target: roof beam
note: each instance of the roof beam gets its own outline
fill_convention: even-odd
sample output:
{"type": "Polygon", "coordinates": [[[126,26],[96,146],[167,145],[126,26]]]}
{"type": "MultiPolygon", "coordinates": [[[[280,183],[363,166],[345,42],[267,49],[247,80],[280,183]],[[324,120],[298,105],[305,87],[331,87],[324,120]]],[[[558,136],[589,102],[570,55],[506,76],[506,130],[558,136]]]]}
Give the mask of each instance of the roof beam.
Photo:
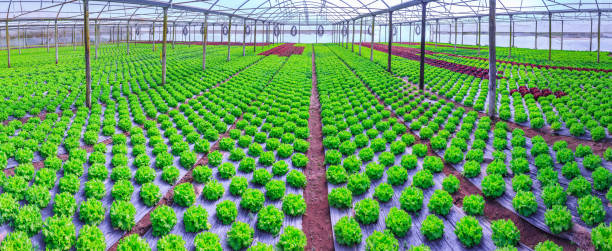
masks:
{"type": "Polygon", "coordinates": [[[438,0],[412,0],[393,6],[392,6],[387,9],[385,9],[369,13],[356,16],[356,17],[344,20],[343,22],[348,21],[357,20],[364,17],[373,16],[386,13],[395,11],[397,10],[419,5],[425,2],[434,2],[438,0]]]}
{"type": "MultiPolygon", "coordinates": [[[[186,6],[178,4],[174,4],[165,2],[160,2],[152,0],[108,0],[106,1],[113,2],[131,4],[140,5],[144,5],[163,8],[169,8],[186,11],[203,13],[230,17],[234,17],[242,19],[247,18],[240,15],[218,11],[211,10],[212,6],[208,9],[201,8],[197,7],[186,6]]],[[[101,0],[95,0],[98,1],[103,1],[101,0]]]]}

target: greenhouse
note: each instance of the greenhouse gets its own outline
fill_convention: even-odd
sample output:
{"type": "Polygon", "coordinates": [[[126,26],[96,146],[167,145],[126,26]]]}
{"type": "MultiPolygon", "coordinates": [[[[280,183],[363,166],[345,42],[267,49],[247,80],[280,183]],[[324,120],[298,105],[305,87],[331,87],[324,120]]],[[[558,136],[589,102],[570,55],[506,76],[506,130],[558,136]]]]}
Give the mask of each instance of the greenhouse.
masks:
{"type": "Polygon", "coordinates": [[[0,168],[0,251],[69,250],[325,251],[329,250],[410,251],[445,250],[612,251],[612,0],[0,0],[0,168]]]}

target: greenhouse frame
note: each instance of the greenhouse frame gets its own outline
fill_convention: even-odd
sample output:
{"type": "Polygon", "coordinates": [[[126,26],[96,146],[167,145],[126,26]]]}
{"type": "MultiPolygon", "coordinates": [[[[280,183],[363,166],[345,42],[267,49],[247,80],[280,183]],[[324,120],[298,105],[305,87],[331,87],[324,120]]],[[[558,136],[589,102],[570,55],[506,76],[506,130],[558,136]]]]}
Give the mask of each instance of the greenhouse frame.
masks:
{"type": "Polygon", "coordinates": [[[612,250],[612,73],[612,0],[0,0],[0,168],[0,250],[413,250],[612,250]]]}

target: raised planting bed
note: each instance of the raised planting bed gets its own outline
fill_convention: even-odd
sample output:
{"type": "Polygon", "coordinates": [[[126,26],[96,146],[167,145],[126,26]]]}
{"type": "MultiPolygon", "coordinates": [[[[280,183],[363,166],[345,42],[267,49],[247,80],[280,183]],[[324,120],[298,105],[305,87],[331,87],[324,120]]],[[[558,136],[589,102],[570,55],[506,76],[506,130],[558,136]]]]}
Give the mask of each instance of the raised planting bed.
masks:
{"type": "MultiPolygon", "coordinates": [[[[503,70],[505,78],[499,79],[497,91],[497,107],[499,116],[502,120],[514,122],[521,125],[566,136],[571,136],[581,140],[587,140],[604,143],[610,143],[612,138],[608,127],[612,126],[612,117],[607,114],[611,104],[606,97],[612,94],[607,86],[611,74],[602,72],[585,72],[562,70],[550,70],[506,64],[501,64],[498,68],[503,70]],[[558,98],[554,95],[540,96],[537,101],[532,93],[524,96],[517,92],[510,94],[511,89],[518,89],[519,86],[526,86],[530,88],[549,89],[552,93],[567,94],[558,98]],[[584,82],[578,79],[589,79],[584,82]]],[[[426,88],[439,95],[479,111],[486,111],[488,107],[488,79],[479,80],[472,76],[435,67],[426,67],[425,82],[426,88]]],[[[419,83],[419,62],[412,60],[405,60],[399,59],[393,60],[392,72],[399,76],[406,76],[411,83],[419,83]]],[[[456,58],[445,56],[432,56],[439,59],[468,64],[477,67],[486,67],[486,62],[470,60],[465,62],[456,58]]],[[[375,62],[386,69],[386,53],[379,51],[374,51],[375,62]]],[[[368,48],[361,48],[367,53],[368,48]]]]}
{"type": "MultiPolygon", "coordinates": [[[[325,47],[317,47],[317,71],[319,78],[318,86],[322,106],[323,144],[326,150],[325,163],[327,167],[328,197],[334,232],[336,250],[368,249],[375,246],[380,247],[406,249],[423,244],[435,249],[448,250],[467,250],[471,248],[491,250],[502,243],[496,244],[491,223],[477,212],[475,216],[467,215],[454,201],[452,194],[457,193],[460,185],[451,176],[441,172],[444,167],[442,159],[424,153],[412,134],[407,133],[405,126],[378,102],[376,98],[347,67],[337,67],[344,63],[325,47]],[[467,224],[473,232],[465,232],[467,224]],[[342,116],[342,111],[349,111],[342,116]]],[[[506,245],[516,245],[521,250],[530,250],[526,246],[519,244],[518,237],[506,245]]]]}
{"type": "MultiPolygon", "coordinates": [[[[194,166],[202,167],[211,149],[219,147],[224,135],[233,136],[241,132],[231,130],[248,120],[246,128],[266,131],[267,126],[256,127],[257,121],[284,129],[277,116],[290,117],[295,126],[299,121],[299,133],[283,135],[283,142],[293,137],[296,150],[305,151],[303,138],[308,138],[307,119],[298,110],[308,110],[308,96],[310,92],[310,56],[294,60],[278,80],[265,90],[261,89],[262,83],[270,82],[288,58],[252,56],[237,57],[227,64],[224,51],[212,49],[207,70],[202,73],[200,60],[184,60],[189,57],[201,57],[200,51],[187,52],[179,48],[169,62],[181,60],[182,64],[171,64],[167,85],[157,85],[159,75],[151,74],[158,58],[147,46],[135,44],[131,57],[142,57],[141,61],[119,61],[116,72],[97,72],[104,78],[93,85],[95,101],[92,110],[82,107],[82,89],[72,89],[70,93],[76,93],[76,98],[67,100],[80,103],[74,114],[67,109],[59,116],[49,112],[43,121],[36,116],[23,123],[14,119],[2,128],[0,163],[10,177],[4,180],[1,210],[22,207],[22,212],[4,213],[1,230],[9,234],[0,246],[9,249],[17,240],[22,247],[70,249],[75,246],[80,250],[115,248],[127,245],[134,245],[143,249],[147,246],[163,249],[170,242],[182,243],[185,247],[219,245],[229,249],[226,235],[219,236],[211,232],[196,234],[205,229],[225,229],[214,224],[215,208],[200,209],[191,204],[207,204],[200,190],[206,185],[194,182],[195,187],[179,182],[203,175],[193,171],[194,166]],[[288,94],[293,89],[282,89],[292,78],[299,67],[305,79],[294,84],[305,89],[300,95],[288,94]],[[187,234],[159,236],[159,219],[172,221],[171,213],[176,217],[170,229],[187,234]],[[127,238],[126,234],[141,230],[156,231],[155,237],[140,239],[134,235],[127,238]],[[255,105],[274,106],[268,119],[264,119],[267,113],[259,114],[255,105]],[[269,98],[258,101],[264,92],[269,98]],[[203,220],[201,216],[207,214],[209,219],[203,220]],[[65,242],[53,241],[65,238],[65,242]],[[22,143],[29,137],[27,145],[22,143]]],[[[304,246],[307,240],[301,231],[300,200],[297,196],[293,204],[297,205],[294,215],[282,226],[295,226],[280,229],[279,236],[258,230],[254,235],[255,240],[282,247],[290,243],[304,246]]],[[[276,193],[265,203],[281,210],[285,192],[276,193]]],[[[256,217],[241,210],[240,219],[250,222],[250,228],[257,229],[256,217]]],[[[231,154],[220,150],[225,167],[238,164],[229,159],[231,154]]],[[[265,185],[246,184],[262,192],[268,193],[265,185]]],[[[285,188],[286,192],[300,196],[300,189],[285,188]]],[[[211,178],[224,185],[223,179],[215,172],[211,178]]],[[[295,158],[300,168],[309,160],[302,158],[295,158]]],[[[231,54],[241,54],[241,48],[232,48],[231,54]]],[[[290,155],[288,169],[292,169],[291,161],[297,153],[290,155]]],[[[107,60],[114,63],[118,54],[107,60]]],[[[297,168],[293,175],[301,179],[297,168]]],[[[270,232],[276,229],[260,226],[270,232]]],[[[269,216],[278,211],[270,210],[269,216]]],[[[223,189],[229,194],[229,186],[223,189]]]]}
{"type": "MultiPolygon", "coordinates": [[[[449,164],[479,188],[489,200],[493,200],[547,234],[540,232],[537,236],[541,237],[549,235],[569,239],[577,243],[584,249],[593,249],[589,232],[601,223],[609,223],[612,219],[606,195],[610,188],[612,175],[609,154],[604,156],[593,154],[589,147],[579,146],[575,150],[567,148],[569,143],[563,141],[548,143],[540,136],[526,136],[524,130],[512,129],[504,123],[494,123],[489,119],[474,111],[466,112],[463,107],[459,107],[426,93],[414,93],[412,87],[401,81],[397,82],[381,67],[372,70],[366,60],[341,49],[337,49],[340,55],[384,102],[387,108],[392,110],[405,119],[405,126],[429,142],[430,147],[449,164]]],[[[534,236],[527,239],[533,245],[534,236]]]]}

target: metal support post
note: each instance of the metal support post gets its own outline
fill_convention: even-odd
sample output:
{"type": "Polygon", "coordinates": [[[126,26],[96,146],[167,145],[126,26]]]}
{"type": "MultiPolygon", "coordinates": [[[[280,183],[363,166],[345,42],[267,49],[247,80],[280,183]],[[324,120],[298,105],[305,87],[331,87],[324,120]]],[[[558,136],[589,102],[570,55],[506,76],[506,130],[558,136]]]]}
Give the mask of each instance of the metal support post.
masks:
{"type": "Polygon", "coordinates": [[[496,113],[496,76],[497,72],[496,67],[496,29],[496,19],[495,15],[496,5],[496,0],[489,0],[489,72],[488,101],[488,113],[489,117],[493,118],[496,113]]]}

